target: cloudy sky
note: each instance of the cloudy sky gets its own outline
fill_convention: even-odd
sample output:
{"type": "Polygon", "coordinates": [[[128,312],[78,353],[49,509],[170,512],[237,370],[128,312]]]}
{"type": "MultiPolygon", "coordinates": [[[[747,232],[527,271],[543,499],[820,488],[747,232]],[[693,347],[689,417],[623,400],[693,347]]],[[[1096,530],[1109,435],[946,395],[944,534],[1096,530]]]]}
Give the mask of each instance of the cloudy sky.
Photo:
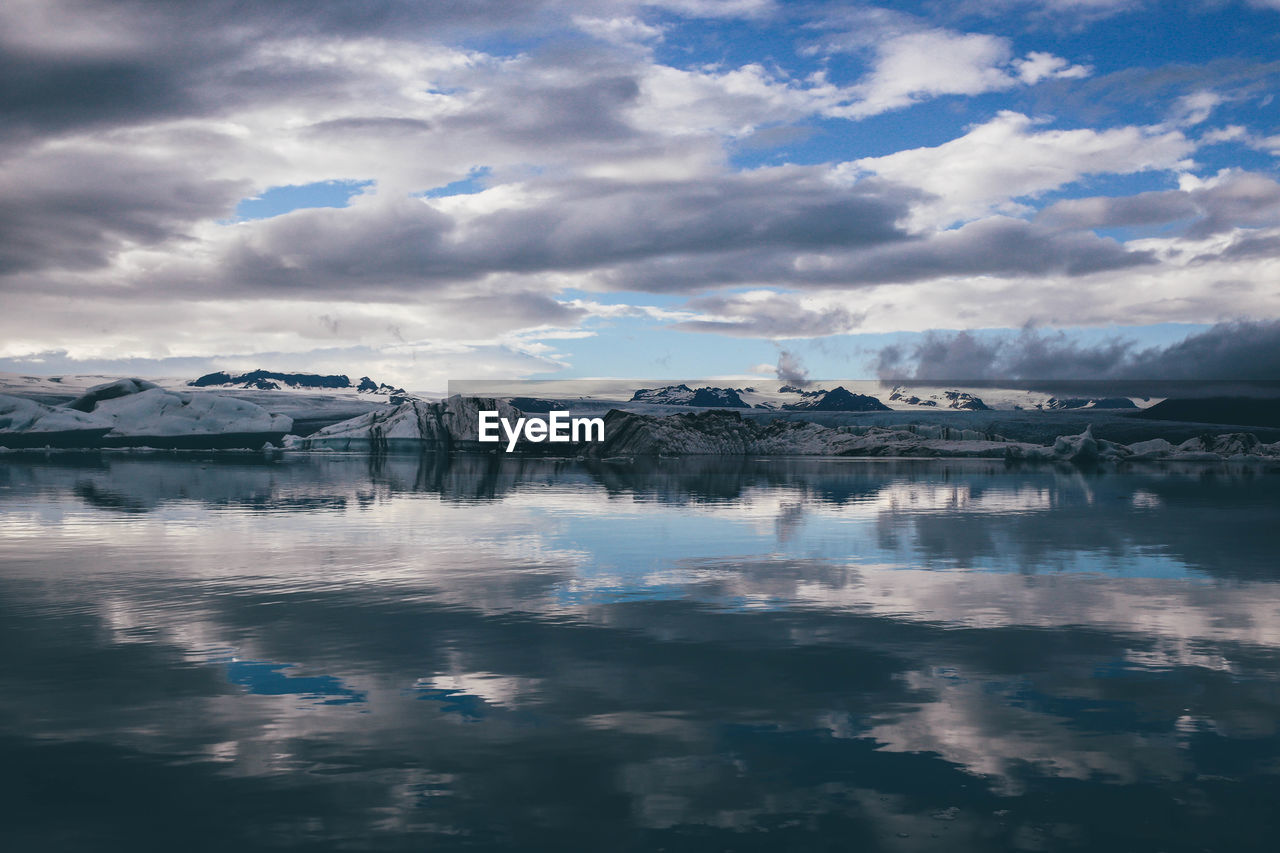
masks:
{"type": "Polygon", "coordinates": [[[723,0],[473,0],[466,2],[242,0],[6,0],[0,21],[0,371],[193,375],[216,368],[306,369],[371,375],[421,390],[478,377],[771,375],[780,358],[821,376],[1004,371],[1158,372],[1162,353],[1225,373],[1280,370],[1280,0],[930,0],[881,4],[723,0]]]}

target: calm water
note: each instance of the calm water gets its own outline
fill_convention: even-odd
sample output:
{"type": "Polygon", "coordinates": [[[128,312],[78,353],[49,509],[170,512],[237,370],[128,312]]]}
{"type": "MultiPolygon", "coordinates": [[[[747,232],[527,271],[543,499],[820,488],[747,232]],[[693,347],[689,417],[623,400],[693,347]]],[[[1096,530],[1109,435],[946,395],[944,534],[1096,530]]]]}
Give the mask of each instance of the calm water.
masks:
{"type": "Polygon", "coordinates": [[[674,462],[623,468],[494,459],[213,459],[124,456],[0,461],[0,848],[7,850],[560,850],[1227,851],[1275,849],[1280,840],[1280,475],[1196,469],[1125,474],[1006,470],[1001,464],[846,461],[674,462]]]}

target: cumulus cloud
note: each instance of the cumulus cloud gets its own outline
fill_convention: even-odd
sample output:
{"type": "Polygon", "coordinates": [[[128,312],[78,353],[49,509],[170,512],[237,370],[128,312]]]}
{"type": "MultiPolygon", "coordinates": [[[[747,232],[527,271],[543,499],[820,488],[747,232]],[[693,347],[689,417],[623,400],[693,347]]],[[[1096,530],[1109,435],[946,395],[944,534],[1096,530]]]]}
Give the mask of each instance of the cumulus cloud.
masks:
{"type": "MultiPolygon", "coordinates": [[[[420,294],[497,274],[555,274],[650,261],[761,253],[790,253],[834,248],[844,251],[907,239],[895,222],[905,215],[908,193],[873,181],[850,187],[824,180],[820,169],[780,168],[745,174],[693,180],[638,183],[588,179],[533,181],[524,185],[506,185],[475,194],[435,200],[374,194],[356,199],[350,207],[305,209],[267,220],[220,228],[206,240],[207,255],[166,257],[135,276],[135,282],[247,296],[304,292],[351,299],[420,294]]],[[[641,282],[626,278],[616,286],[633,290],[641,282]]],[[[643,288],[665,290],[659,281],[643,288]]]]}
{"type": "Polygon", "coordinates": [[[820,43],[823,50],[868,53],[872,56],[868,73],[849,90],[852,102],[828,110],[829,114],[860,118],[900,109],[915,103],[947,95],[976,95],[1030,85],[1052,78],[1077,79],[1089,76],[1092,70],[1044,51],[1034,51],[1022,58],[1015,57],[1010,39],[983,33],[969,33],[927,26],[908,16],[879,9],[856,9],[831,16],[832,22],[843,22],[847,30],[826,36],[820,43]]]}
{"type": "MultiPolygon", "coordinates": [[[[0,272],[2,353],[14,358],[64,350],[71,359],[194,358],[230,353],[380,352],[438,364],[457,349],[556,360],[557,342],[629,312],[688,331],[779,340],[914,326],[941,319],[978,326],[1031,309],[1058,323],[1123,310],[1148,321],[1217,319],[1223,311],[1269,310],[1274,299],[1259,285],[1275,272],[1275,183],[1260,173],[1193,177],[1196,143],[1173,125],[1061,129],[1021,112],[975,113],[976,123],[946,142],[834,164],[743,166],[773,145],[855,122],[937,97],[1094,86],[1088,66],[1003,36],[971,32],[884,10],[795,8],[765,0],[486,0],[464,4],[305,2],[268,3],[15,0],[0,11],[0,272]],[[815,53],[751,61],[659,60],[691,18],[718,16],[798,24],[815,53]],[[1035,218],[1032,202],[1092,175],[1184,171],[1179,188],[1127,198],[1062,201],[1035,218]],[[305,208],[258,220],[237,218],[237,202],[286,186],[304,188],[338,180],[362,187],[344,207],[305,208]],[[1120,243],[1092,232],[1124,222],[1180,225],[1175,234],[1120,243]],[[671,317],[644,305],[646,293],[687,296],[671,317]],[[601,290],[630,294],[603,307],[583,296],[601,290]]],[[[1175,113],[1188,125],[1221,100],[1241,103],[1254,92],[1256,65],[1216,69],[1206,80],[1163,70],[1189,98],[1175,113]]],[[[1240,131],[1206,131],[1200,140],[1268,147],[1271,138],[1240,125],[1240,131]]],[[[852,132],[845,151],[872,151],[852,132]]]]}
{"type": "Polygon", "coordinates": [[[879,157],[858,159],[841,167],[846,175],[873,174],[891,181],[918,188],[936,198],[920,208],[915,219],[921,226],[967,220],[993,210],[1016,212],[1024,210],[1016,199],[1041,195],[1092,174],[1107,173],[1129,174],[1147,171],[1189,168],[1195,145],[1180,132],[1131,126],[1108,129],[1038,130],[1036,119],[1011,111],[1002,111],[993,119],[973,127],[964,135],[935,147],[910,149],[879,157]]]}
{"type": "Polygon", "coordinates": [[[1090,75],[1091,69],[1085,66],[1070,64],[1067,60],[1046,52],[1032,51],[1025,58],[1014,61],[1013,65],[1020,80],[1027,85],[1033,85],[1045,79],[1080,79],[1090,75]]]}

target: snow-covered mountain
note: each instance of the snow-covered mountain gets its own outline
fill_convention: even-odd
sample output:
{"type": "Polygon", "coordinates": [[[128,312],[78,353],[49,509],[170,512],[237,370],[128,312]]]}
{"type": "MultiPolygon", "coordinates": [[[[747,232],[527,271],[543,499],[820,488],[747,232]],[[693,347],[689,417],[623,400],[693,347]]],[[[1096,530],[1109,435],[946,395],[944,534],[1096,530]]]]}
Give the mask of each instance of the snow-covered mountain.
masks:
{"type": "Polygon", "coordinates": [[[1049,410],[1080,409],[1137,409],[1138,407],[1131,398],[1123,397],[1083,398],[1061,398],[1052,397],[1043,404],[1042,408],[1049,410]]]}
{"type": "Polygon", "coordinates": [[[187,383],[190,387],[203,388],[229,388],[263,390],[304,390],[308,391],[352,389],[361,394],[376,394],[403,398],[407,396],[405,390],[383,383],[379,383],[366,376],[354,384],[346,374],[330,375],[279,372],[260,369],[235,375],[220,371],[207,374],[187,383]]]}
{"type": "Polygon", "coordinates": [[[841,386],[828,390],[821,389],[807,390],[791,385],[782,385],[774,396],[762,394],[755,388],[708,387],[690,388],[686,383],[651,389],[637,389],[628,402],[709,408],[760,409],[787,411],[890,411],[879,400],[872,396],[854,393],[841,386]]]}
{"type": "Polygon", "coordinates": [[[970,393],[956,389],[946,390],[923,397],[914,394],[900,386],[895,386],[888,399],[903,405],[936,408],[944,408],[969,411],[986,411],[992,409],[982,399],[970,393]]]}
{"type": "Polygon", "coordinates": [[[884,405],[879,399],[873,396],[854,393],[840,385],[833,389],[807,392],[796,389],[803,399],[792,403],[784,403],[780,408],[786,411],[842,411],[846,412],[891,411],[889,407],[884,405]]]}
{"type": "Polygon", "coordinates": [[[683,383],[654,389],[639,389],[634,392],[630,402],[714,408],[749,408],[749,404],[743,401],[740,394],[744,389],[709,387],[691,388],[683,383]]]}

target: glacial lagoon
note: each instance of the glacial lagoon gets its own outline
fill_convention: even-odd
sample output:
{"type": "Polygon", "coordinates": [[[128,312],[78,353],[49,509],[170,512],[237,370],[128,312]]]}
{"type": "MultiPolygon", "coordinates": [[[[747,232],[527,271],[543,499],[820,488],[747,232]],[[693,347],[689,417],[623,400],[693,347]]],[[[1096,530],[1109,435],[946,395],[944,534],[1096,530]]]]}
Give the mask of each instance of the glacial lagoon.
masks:
{"type": "Polygon", "coordinates": [[[619,464],[474,456],[8,454],[0,473],[0,848],[62,850],[1238,851],[1273,849],[1280,826],[1280,473],[1218,465],[1092,471],[975,461],[681,459],[619,464]]]}

